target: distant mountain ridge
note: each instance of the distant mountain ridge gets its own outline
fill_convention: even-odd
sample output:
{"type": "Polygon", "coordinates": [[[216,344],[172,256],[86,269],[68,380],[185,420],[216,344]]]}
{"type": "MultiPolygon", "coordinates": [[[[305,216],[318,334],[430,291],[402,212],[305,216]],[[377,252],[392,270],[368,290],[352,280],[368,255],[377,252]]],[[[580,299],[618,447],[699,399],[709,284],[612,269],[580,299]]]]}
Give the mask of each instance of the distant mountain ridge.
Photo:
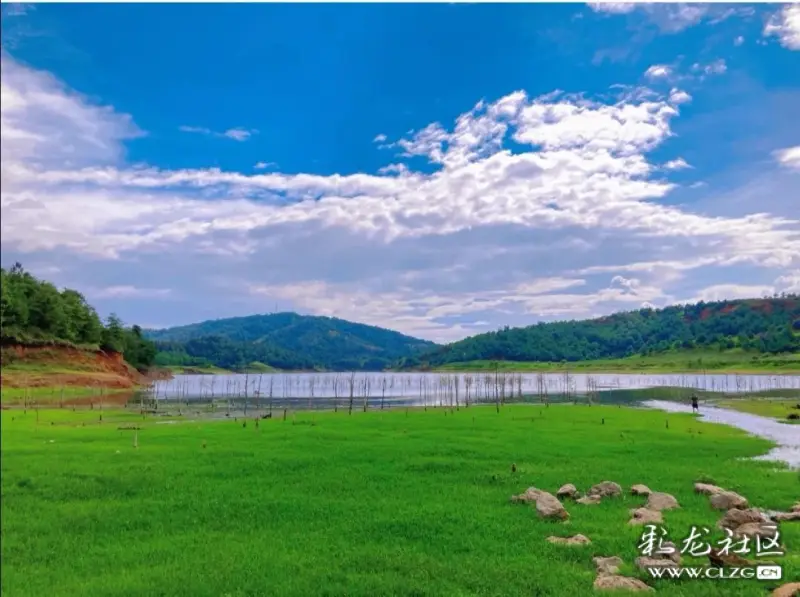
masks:
{"type": "Polygon", "coordinates": [[[405,335],[391,330],[330,317],[302,315],[288,312],[212,320],[160,330],[144,330],[145,335],[156,343],[159,349],[156,362],[162,365],[215,365],[219,367],[237,369],[245,367],[254,361],[282,369],[380,370],[399,360],[415,356],[419,352],[436,347],[434,343],[405,335]]]}
{"type": "Polygon", "coordinates": [[[480,334],[403,359],[398,365],[403,368],[436,367],[454,363],[489,360],[552,362],[570,362],[617,358],[699,348],[726,350],[737,348],[756,353],[795,353],[800,351],[800,296],[791,294],[771,298],[716,301],[618,313],[590,320],[553,322],[480,334]]]}

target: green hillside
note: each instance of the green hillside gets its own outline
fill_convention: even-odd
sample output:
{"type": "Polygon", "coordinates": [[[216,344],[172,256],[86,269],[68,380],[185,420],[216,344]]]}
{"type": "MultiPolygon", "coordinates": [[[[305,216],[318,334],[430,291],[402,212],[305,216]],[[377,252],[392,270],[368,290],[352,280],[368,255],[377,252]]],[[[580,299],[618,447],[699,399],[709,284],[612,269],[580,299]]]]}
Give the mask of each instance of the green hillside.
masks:
{"type": "Polygon", "coordinates": [[[409,368],[446,366],[450,364],[480,361],[505,361],[549,363],[594,361],[673,353],[704,351],[744,353],[754,355],[797,354],[800,350],[800,296],[789,295],[778,298],[735,300],[672,306],[662,309],[644,309],[616,314],[591,320],[545,323],[481,334],[403,360],[399,366],[409,368]]]}
{"type": "Polygon", "coordinates": [[[279,313],[216,320],[161,330],[146,330],[145,335],[155,341],[159,349],[156,361],[159,365],[172,366],[181,365],[198,366],[213,365],[229,369],[240,369],[255,361],[281,369],[380,370],[399,360],[413,357],[420,352],[434,348],[435,344],[381,328],[328,317],[299,315],[295,313],[279,313]]]}
{"type": "MultiPolygon", "coordinates": [[[[14,346],[79,348],[91,351],[98,350],[113,353],[122,353],[129,364],[141,370],[148,368],[152,364],[156,348],[143,337],[140,326],[126,327],[116,315],[112,314],[103,322],[93,307],[87,303],[83,295],[75,290],[65,289],[60,290],[51,283],[37,278],[25,270],[20,263],[15,263],[10,269],[0,268],[0,343],[4,347],[14,346]]],[[[4,366],[19,365],[19,357],[12,362],[12,352],[3,350],[4,366]]]]}

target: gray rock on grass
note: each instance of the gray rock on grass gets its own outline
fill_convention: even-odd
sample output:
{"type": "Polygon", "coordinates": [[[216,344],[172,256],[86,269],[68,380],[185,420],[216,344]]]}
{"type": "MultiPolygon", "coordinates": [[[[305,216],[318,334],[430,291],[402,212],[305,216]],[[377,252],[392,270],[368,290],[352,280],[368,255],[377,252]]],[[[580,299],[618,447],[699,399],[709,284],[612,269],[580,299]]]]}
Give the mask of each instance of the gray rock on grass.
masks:
{"type": "Polygon", "coordinates": [[[654,492],[649,495],[645,506],[647,509],[660,511],[678,508],[680,507],[676,498],[668,493],[658,492],[654,492]]]}
{"type": "Polygon", "coordinates": [[[712,507],[719,510],[729,510],[733,508],[742,509],[746,509],[748,506],[748,502],[746,498],[732,491],[724,490],[711,495],[709,500],[712,507]]]}
{"type": "Polygon", "coordinates": [[[632,517],[628,524],[631,525],[656,524],[663,523],[663,517],[660,511],[650,510],[646,508],[639,508],[637,509],[631,510],[632,517]]]}

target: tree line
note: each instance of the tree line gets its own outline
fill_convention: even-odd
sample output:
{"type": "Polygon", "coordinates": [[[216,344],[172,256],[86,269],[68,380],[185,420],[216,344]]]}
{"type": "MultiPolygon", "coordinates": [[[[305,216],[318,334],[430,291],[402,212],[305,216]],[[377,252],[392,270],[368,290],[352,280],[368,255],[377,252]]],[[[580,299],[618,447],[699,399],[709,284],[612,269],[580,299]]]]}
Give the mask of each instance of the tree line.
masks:
{"type": "Polygon", "coordinates": [[[0,338],[3,344],[19,343],[24,345],[59,344],[122,353],[127,362],[138,369],[145,369],[153,364],[157,350],[153,342],[145,338],[141,328],[137,324],[127,328],[117,315],[111,314],[103,321],[81,293],[71,289],[60,290],[51,283],[37,278],[25,270],[20,263],[15,263],[10,269],[0,268],[0,338]]]}
{"type": "Polygon", "coordinates": [[[480,360],[536,361],[541,362],[569,362],[626,357],[695,349],[709,349],[723,351],[738,348],[748,352],[763,353],[790,353],[800,351],[800,295],[785,294],[778,297],[758,299],[707,302],[625,312],[590,320],[543,323],[521,328],[508,328],[471,337],[400,361],[399,366],[414,368],[480,360]]]}

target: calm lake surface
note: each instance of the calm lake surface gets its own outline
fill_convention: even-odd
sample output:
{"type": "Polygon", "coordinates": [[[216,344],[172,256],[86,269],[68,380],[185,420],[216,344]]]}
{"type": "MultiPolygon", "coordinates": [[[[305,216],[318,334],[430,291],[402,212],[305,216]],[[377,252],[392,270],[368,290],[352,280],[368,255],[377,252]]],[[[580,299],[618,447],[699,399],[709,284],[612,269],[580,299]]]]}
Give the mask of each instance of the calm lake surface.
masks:
{"type": "Polygon", "coordinates": [[[159,401],[206,402],[225,400],[262,406],[268,403],[276,407],[286,406],[294,408],[328,408],[350,402],[351,394],[355,404],[394,406],[451,406],[467,402],[524,401],[589,399],[600,402],[630,401],[632,393],[642,400],[650,398],[685,399],[694,390],[731,394],[759,393],[766,396],[772,391],[800,390],[800,375],[653,374],[477,373],[363,373],[298,373],[210,375],[177,375],[173,379],[156,382],[151,390],[152,397],[159,401]]]}

